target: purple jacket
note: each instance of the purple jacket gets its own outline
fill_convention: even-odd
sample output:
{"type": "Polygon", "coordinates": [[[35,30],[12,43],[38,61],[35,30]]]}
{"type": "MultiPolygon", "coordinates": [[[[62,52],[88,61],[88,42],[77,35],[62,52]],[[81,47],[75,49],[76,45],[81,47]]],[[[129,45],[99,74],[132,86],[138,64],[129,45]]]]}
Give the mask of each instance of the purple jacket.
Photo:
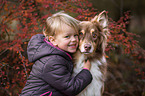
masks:
{"type": "Polygon", "coordinates": [[[49,96],[50,93],[51,95],[52,96],[74,96],[81,92],[87,85],[91,83],[92,79],[92,75],[91,74],[88,70],[84,69],[76,76],[74,77],[71,76],[73,71],[73,64],[71,56],[67,53],[63,51],[44,41],[44,35],[40,34],[36,34],[38,35],[35,35],[30,39],[27,50],[29,62],[35,62],[33,66],[27,81],[25,87],[24,87],[20,96],[49,96]]]}

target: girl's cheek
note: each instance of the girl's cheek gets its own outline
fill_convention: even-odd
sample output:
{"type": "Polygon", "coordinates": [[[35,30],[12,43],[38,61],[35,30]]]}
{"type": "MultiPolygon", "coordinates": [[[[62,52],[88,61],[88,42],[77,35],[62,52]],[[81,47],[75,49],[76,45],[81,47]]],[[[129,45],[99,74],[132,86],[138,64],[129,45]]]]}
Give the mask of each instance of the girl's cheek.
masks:
{"type": "Polygon", "coordinates": [[[79,44],[79,39],[77,39],[77,43],[79,44]]]}
{"type": "Polygon", "coordinates": [[[77,48],[79,44],[79,40],[77,40],[77,48]]]}

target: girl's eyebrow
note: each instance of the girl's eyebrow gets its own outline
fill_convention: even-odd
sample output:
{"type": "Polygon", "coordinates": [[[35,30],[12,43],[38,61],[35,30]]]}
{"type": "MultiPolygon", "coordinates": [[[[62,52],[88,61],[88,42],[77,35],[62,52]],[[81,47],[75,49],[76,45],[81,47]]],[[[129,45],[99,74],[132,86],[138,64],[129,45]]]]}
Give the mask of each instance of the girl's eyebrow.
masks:
{"type": "Polygon", "coordinates": [[[64,33],[64,35],[68,35],[70,33],[64,33]]]}
{"type": "Polygon", "coordinates": [[[69,32],[65,32],[64,35],[70,35],[72,33],[69,32]]]}

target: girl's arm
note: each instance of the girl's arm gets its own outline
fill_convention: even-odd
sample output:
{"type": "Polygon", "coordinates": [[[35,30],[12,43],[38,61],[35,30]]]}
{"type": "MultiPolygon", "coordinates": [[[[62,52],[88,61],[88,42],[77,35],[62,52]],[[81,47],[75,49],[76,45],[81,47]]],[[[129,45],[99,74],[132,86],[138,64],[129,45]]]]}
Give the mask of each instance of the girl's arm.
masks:
{"type": "Polygon", "coordinates": [[[92,76],[90,72],[89,71],[89,70],[84,69],[74,77],[70,76],[72,75],[69,71],[66,66],[66,64],[65,60],[61,59],[56,58],[55,60],[51,60],[51,62],[50,62],[44,66],[42,78],[44,80],[53,87],[63,93],[69,96],[73,96],[78,94],[79,93],[85,88],[86,88],[86,86],[90,84],[92,80],[92,76]]]}

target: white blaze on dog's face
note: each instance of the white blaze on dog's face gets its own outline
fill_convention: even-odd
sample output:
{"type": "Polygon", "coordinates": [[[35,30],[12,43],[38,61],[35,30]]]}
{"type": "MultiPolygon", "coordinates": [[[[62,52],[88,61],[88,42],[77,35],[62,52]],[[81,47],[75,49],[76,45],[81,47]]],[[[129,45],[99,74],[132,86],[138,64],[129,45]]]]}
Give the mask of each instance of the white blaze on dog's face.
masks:
{"type": "Polygon", "coordinates": [[[79,49],[82,53],[86,54],[90,54],[96,51],[97,43],[97,39],[101,39],[99,37],[100,34],[98,33],[100,32],[99,25],[97,23],[95,24],[89,21],[83,21],[79,24],[80,28],[79,37],[80,40],[79,45],[79,49]]]}

